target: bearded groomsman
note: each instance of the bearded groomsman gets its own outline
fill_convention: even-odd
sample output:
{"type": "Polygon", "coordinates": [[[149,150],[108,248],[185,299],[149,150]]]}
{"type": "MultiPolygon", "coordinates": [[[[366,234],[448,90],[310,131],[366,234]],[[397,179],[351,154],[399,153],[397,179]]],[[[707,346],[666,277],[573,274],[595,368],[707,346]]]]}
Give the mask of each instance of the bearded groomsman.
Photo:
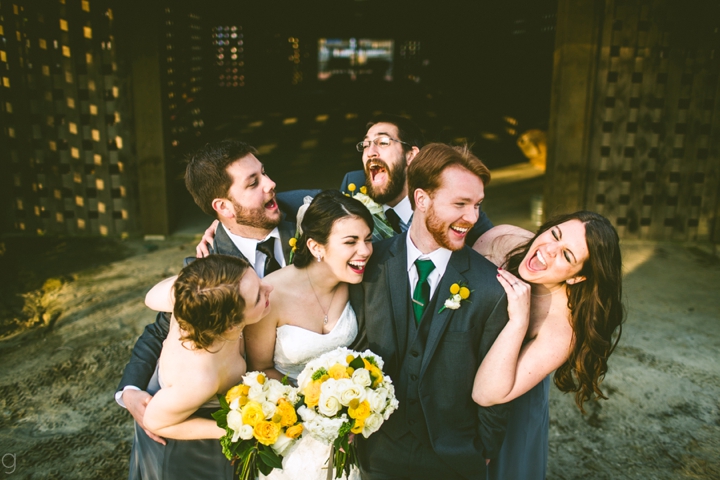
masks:
{"type": "MultiPolygon", "coordinates": [[[[468,233],[477,220],[490,174],[485,165],[465,148],[430,143],[417,153],[407,169],[408,197],[415,214],[408,231],[375,244],[362,284],[351,286],[350,299],[357,315],[361,334],[353,347],[360,350],[369,348],[385,360],[385,371],[393,379],[400,407],[373,436],[359,441],[358,448],[361,471],[365,480],[412,479],[486,479],[486,461],[497,454],[504,436],[507,413],[507,406],[479,407],[471,399],[474,376],[482,360],[507,321],[507,301],[504,290],[496,280],[496,266],[465,245],[468,233]],[[464,298],[459,304],[445,303],[459,287],[464,298]]],[[[390,134],[385,126],[382,132],[370,131],[370,135],[390,134]]]]}
{"type": "MultiPolygon", "coordinates": [[[[204,212],[217,218],[219,222],[210,253],[217,253],[246,258],[261,278],[287,264],[290,251],[289,239],[295,234],[295,224],[283,220],[275,197],[275,184],[265,173],[263,164],[256,158],[257,150],[243,141],[225,140],[219,142],[207,144],[191,157],[186,170],[185,178],[186,186],[196,202],[204,212]]],[[[170,313],[158,313],[155,323],[148,325],[134,347],[115,396],[117,402],[128,410],[142,428],[146,403],[152,398],[145,390],[153,374],[162,348],[162,344],[168,333],[170,313]]],[[[147,435],[163,444],[163,439],[146,430],[147,435]]]]}

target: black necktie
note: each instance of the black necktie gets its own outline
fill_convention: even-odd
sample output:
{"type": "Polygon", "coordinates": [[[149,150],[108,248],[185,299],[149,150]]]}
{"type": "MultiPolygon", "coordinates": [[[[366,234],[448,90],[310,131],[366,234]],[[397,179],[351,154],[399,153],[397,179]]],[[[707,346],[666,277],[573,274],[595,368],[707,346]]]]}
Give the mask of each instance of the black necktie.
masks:
{"type": "Polygon", "coordinates": [[[258,243],[257,250],[266,255],[264,266],[264,276],[265,276],[281,268],[279,262],[275,259],[274,252],[274,244],[275,238],[271,237],[263,242],[258,243]]]}
{"type": "Polygon", "coordinates": [[[391,208],[390,208],[385,211],[385,215],[387,219],[394,231],[398,234],[402,233],[400,225],[400,219],[396,212],[391,208]]]}

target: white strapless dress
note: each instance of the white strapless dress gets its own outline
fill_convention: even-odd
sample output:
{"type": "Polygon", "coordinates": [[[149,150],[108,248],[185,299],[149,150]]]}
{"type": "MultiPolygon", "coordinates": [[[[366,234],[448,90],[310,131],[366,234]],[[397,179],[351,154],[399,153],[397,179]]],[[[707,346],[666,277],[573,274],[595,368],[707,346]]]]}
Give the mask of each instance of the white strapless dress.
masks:
{"type": "MultiPolygon", "coordinates": [[[[333,330],[326,334],[319,334],[296,326],[286,325],[278,327],[274,355],[275,369],[286,375],[295,383],[298,376],[308,362],[319,356],[336,348],[349,346],[354,340],[358,332],[357,320],[354,311],[348,301],[333,330]]],[[[325,480],[327,476],[327,469],[330,447],[309,436],[303,436],[290,450],[284,458],[282,470],[274,469],[268,477],[260,475],[260,479],[277,480],[325,480]]],[[[360,479],[359,471],[355,468],[351,473],[349,480],[360,479]]]]}

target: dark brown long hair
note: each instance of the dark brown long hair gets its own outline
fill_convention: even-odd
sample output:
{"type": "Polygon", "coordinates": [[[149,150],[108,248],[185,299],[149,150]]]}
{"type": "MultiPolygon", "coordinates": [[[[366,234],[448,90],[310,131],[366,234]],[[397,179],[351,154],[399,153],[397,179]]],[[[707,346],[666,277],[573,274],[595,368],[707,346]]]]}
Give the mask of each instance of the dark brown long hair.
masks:
{"type": "Polygon", "coordinates": [[[584,414],[583,403],[595,396],[606,399],[599,386],[607,370],[607,361],[620,339],[624,314],[622,302],[622,263],[618,235],[611,223],[604,216],[588,211],[579,211],[574,213],[557,216],[544,223],[532,239],[509,253],[507,257],[507,270],[518,276],[518,268],[538,236],[556,225],[572,220],[580,220],[585,226],[586,240],[589,256],[578,275],[585,276],[585,281],[566,285],[574,339],[574,345],[567,361],[556,370],[553,381],[562,392],[575,392],[575,402],[584,414]]]}

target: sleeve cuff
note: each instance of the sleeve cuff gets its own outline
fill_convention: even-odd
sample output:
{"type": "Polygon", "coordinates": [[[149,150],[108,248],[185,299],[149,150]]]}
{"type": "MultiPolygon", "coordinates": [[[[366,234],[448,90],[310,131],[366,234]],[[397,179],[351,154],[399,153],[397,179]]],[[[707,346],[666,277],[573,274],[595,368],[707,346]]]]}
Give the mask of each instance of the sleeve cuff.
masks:
{"type": "Polygon", "coordinates": [[[115,400],[118,404],[119,405],[124,408],[127,408],[122,398],[123,393],[127,390],[135,390],[140,391],[141,389],[137,387],[130,385],[126,385],[122,390],[118,390],[115,394],[115,400]]]}

